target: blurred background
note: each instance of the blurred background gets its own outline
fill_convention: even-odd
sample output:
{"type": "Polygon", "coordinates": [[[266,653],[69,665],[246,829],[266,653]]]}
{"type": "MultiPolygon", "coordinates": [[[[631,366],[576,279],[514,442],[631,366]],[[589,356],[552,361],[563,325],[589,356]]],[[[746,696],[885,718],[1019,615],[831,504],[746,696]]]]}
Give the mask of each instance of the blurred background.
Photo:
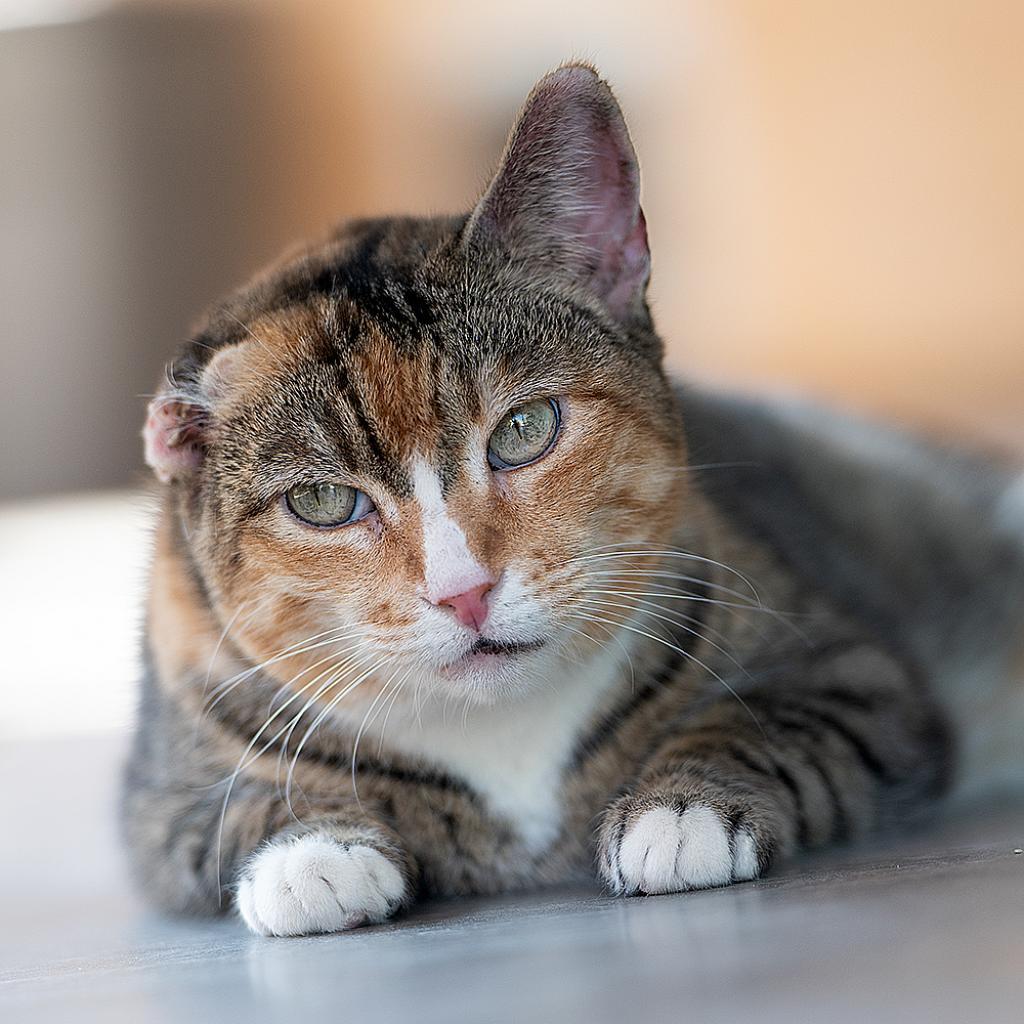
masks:
{"type": "MultiPolygon", "coordinates": [[[[939,434],[1024,454],[1024,6],[1016,0],[829,0],[633,0],[629,3],[449,0],[414,2],[0,0],[0,574],[20,582],[2,617],[11,635],[60,647],[50,682],[79,696],[54,703],[45,728],[80,729],[124,720],[135,652],[122,621],[134,622],[145,558],[144,509],[122,489],[139,484],[143,408],[164,364],[201,309],[293,241],[353,214],[465,210],[486,181],[518,105],[539,75],[570,56],[595,61],[625,106],[644,170],[644,200],[654,255],[653,302],[675,371],[735,388],[798,391],[939,434]],[[67,610],[66,643],[52,644],[55,609],[67,610]],[[79,655],[105,637],[103,665],[79,655]]],[[[0,734],[43,728],[37,710],[5,707],[0,734]]]]}

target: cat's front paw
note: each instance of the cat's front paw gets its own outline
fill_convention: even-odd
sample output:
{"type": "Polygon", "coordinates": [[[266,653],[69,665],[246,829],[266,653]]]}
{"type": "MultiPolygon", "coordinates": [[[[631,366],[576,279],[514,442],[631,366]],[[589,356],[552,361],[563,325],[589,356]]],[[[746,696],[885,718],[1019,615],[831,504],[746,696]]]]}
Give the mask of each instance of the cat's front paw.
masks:
{"type": "Polygon", "coordinates": [[[325,835],[315,833],[272,840],[253,854],[242,870],[237,889],[237,904],[240,914],[251,929],[261,935],[288,936],[343,931],[363,924],[380,922],[396,911],[407,898],[407,886],[401,872],[385,855],[368,845],[343,843],[325,835]]]}
{"type": "Polygon", "coordinates": [[[758,877],[763,867],[753,832],[742,823],[728,820],[713,807],[699,802],[655,802],[625,798],[609,808],[600,832],[599,861],[602,876],[612,892],[623,895],[667,893],[721,886],[758,877]]]}

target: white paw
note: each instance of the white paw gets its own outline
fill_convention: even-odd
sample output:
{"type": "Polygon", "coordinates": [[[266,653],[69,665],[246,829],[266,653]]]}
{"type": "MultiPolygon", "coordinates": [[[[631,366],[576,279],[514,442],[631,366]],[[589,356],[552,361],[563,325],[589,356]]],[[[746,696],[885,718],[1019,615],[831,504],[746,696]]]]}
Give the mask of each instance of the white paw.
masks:
{"type": "Polygon", "coordinates": [[[397,909],[405,894],[405,883],[399,870],[383,855],[369,846],[344,844],[324,835],[310,834],[271,842],[253,854],[242,873],[237,892],[237,904],[240,914],[251,929],[261,935],[290,936],[346,930],[362,924],[382,921],[397,909]]]}
{"type": "Polygon", "coordinates": [[[711,807],[695,804],[686,808],[681,814],[668,807],[654,808],[643,813],[625,833],[618,850],[617,865],[622,891],[629,893],[642,892],[656,894],[719,886],[756,877],[759,872],[755,842],[752,835],[744,829],[737,832],[731,844],[725,823],[711,807]]]}

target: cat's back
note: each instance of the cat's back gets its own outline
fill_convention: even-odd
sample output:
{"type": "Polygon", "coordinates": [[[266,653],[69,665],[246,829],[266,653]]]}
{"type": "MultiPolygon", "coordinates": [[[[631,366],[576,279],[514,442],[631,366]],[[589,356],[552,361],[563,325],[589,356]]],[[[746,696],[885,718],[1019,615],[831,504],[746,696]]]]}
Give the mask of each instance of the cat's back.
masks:
{"type": "Polygon", "coordinates": [[[965,451],[949,449],[803,402],[740,398],[686,386],[679,389],[691,465],[702,491],[728,520],[768,547],[806,582],[824,590],[844,610],[871,624],[876,633],[902,648],[925,667],[960,727],[965,786],[973,789],[981,778],[1021,782],[1022,751],[1016,724],[1024,719],[1024,505],[1014,499],[1024,480],[1017,469],[965,451]],[[992,715],[992,706],[1007,708],[1004,715],[992,715]]]}

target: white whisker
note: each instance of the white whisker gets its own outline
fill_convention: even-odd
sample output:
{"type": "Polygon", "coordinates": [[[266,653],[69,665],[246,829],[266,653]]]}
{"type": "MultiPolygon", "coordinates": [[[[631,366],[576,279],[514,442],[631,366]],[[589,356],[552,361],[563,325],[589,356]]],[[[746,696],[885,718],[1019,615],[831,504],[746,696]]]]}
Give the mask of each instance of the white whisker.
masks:
{"type": "Polygon", "coordinates": [[[389,663],[391,659],[387,657],[374,663],[354,680],[345,684],[341,692],[331,698],[306,730],[292,758],[286,782],[286,795],[290,794],[293,776],[303,749],[319,725],[342,699],[361,685],[380,668],[389,663]]]}
{"type": "Polygon", "coordinates": [[[301,688],[263,723],[244,750],[234,771],[226,782],[227,786],[222,806],[217,833],[217,851],[216,860],[218,893],[221,889],[221,881],[220,872],[222,847],[223,829],[232,790],[240,774],[256,760],[283,734],[281,730],[265,745],[252,761],[248,761],[249,755],[260,739],[276,718],[283,713],[288,706],[297,699],[327,673],[326,672],[301,688]]]}
{"type": "Polygon", "coordinates": [[[380,758],[382,754],[386,727],[392,710],[407,681],[413,670],[413,666],[410,666],[399,682],[385,712],[385,716],[381,726],[381,730],[377,750],[377,757],[380,758]]]}
{"type": "Polygon", "coordinates": [[[601,577],[619,575],[628,577],[637,576],[652,578],[667,578],[693,584],[728,595],[743,603],[748,607],[759,609],[763,607],[759,600],[755,603],[751,603],[752,599],[745,594],[727,586],[698,577],[682,574],[674,573],[667,570],[645,570],[641,568],[628,568],[624,569],[618,567],[609,569],[585,570],[585,574],[589,577],[601,577]]]}
{"type": "Polygon", "coordinates": [[[357,778],[358,749],[360,741],[370,716],[377,704],[386,694],[391,681],[389,680],[370,704],[357,731],[353,746],[351,761],[351,779],[353,790],[357,805],[362,809],[362,805],[358,795],[357,778]]]}
{"type": "Polygon", "coordinates": [[[236,687],[269,666],[332,644],[342,642],[358,634],[360,630],[350,627],[343,633],[339,630],[328,630],[296,643],[261,663],[250,668],[223,682],[216,687],[210,696],[218,694],[205,710],[206,715],[236,687]],[[315,643],[309,642],[336,631],[339,635],[315,643]]]}
{"type": "Polygon", "coordinates": [[[760,601],[756,587],[747,576],[732,566],[709,557],[680,549],[655,546],[654,542],[636,541],[626,541],[598,546],[569,560],[575,562],[597,560],[618,557],[655,557],[678,558],[695,561],[718,568],[735,576],[747,586],[756,600],[760,601]],[[634,550],[615,550],[626,547],[634,550]],[[644,544],[648,547],[637,547],[644,544]]]}
{"type": "Polygon", "coordinates": [[[645,637],[655,642],[668,647],[703,669],[720,683],[741,705],[762,734],[766,736],[759,720],[737,691],[716,672],[702,661],[672,642],[629,623],[606,619],[599,615],[593,616],[618,628],[626,629],[645,637]]]}
{"type": "MultiPolygon", "coordinates": [[[[622,602],[602,600],[598,598],[584,597],[587,603],[598,604],[610,607],[617,607],[632,611],[637,604],[644,606],[643,613],[667,622],[708,644],[726,658],[740,671],[750,679],[749,673],[733,654],[699,630],[682,622],[669,610],[652,601],[637,597],[633,597],[634,605],[630,605],[622,602]]],[[[591,591],[590,593],[608,594],[613,593],[617,595],[623,592],[591,591]]]]}

